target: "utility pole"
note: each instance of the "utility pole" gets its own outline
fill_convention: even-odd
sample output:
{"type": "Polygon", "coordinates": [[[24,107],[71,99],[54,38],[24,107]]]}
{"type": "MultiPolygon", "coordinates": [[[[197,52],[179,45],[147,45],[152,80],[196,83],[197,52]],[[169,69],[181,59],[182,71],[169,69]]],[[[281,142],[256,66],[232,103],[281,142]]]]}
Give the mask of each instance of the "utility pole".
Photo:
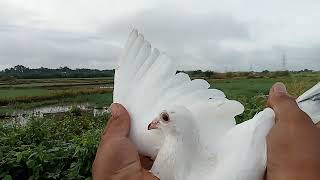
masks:
{"type": "Polygon", "coordinates": [[[249,72],[253,72],[253,65],[251,63],[250,67],[249,72]]]}
{"type": "Polygon", "coordinates": [[[286,60],[287,62],[286,57],[286,56],[287,55],[283,54],[282,61],[283,71],[286,71],[287,70],[286,65],[286,60]]]}

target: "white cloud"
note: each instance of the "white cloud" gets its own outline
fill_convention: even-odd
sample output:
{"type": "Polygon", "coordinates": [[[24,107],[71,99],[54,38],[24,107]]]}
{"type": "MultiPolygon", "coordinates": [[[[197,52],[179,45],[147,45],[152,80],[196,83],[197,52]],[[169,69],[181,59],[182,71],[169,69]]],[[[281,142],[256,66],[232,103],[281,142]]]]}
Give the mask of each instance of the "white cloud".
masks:
{"type": "Polygon", "coordinates": [[[283,54],[287,55],[287,68],[292,69],[302,69],[307,68],[320,70],[320,21],[316,21],[320,16],[318,9],[320,1],[312,0],[301,1],[295,0],[272,0],[268,1],[244,0],[239,1],[229,0],[224,1],[212,0],[201,1],[191,0],[162,1],[150,0],[140,0],[136,1],[122,0],[115,1],[107,0],[27,0],[1,0],[0,5],[0,68],[21,64],[33,67],[45,66],[50,67],[57,67],[61,66],[99,68],[101,69],[112,68],[120,52],[121,48],[131,29],[135,27],[142,31],[149,40],[157,47],[165,51],[180,62],[181,68],[188,69],[211,69],[220,71],[229,70],[247,70],[252,66],[255,70],[272,69],[279,69],[283,54]]]}
{"type": "Polygon", "coordinates": [[[108,68],[112,68],[118,57],[121,48],[110,45],[105,38],[90,34],[65,32],[63,31],[41,30],[16,26],[8,26],[0,28],[0,38],[2,43],[0,45],[0,62],[8,67],[20,64],[31,67],[53,67],[68,66],[74,68],[80,67],[104,69],[108,68]]]}

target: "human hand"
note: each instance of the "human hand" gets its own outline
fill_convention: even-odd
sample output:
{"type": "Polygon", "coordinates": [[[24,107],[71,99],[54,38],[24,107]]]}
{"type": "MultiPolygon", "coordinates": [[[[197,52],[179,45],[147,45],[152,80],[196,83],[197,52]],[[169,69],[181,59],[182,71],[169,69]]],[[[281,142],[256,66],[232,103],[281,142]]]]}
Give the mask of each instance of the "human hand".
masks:
{"type": "Polygon", "coordinates": [[[152,167],[152,162],[146,158],[140,158],[137,150],[134,144],[130,140],[128,136],[130,128],[130,118],[128,113],[122,105],[114,103],[111,107],[112,116],[103,132],[93,165],[92,172],[94,180],[154,180],[158,179],[146,170],[152,167]]]}
{"type": "Polygon", "coordinates": [[[287,93],[285,86],[281,83],[276,83],[271,89],[269,94],[268,105],[274,110],[276,117],[276,122],[274,126],[270,131],[267,137],[267,165],[266,180],[320,180],[320,129],[316,127],[308,115],[299,108],[294,98],[290,97],[287,93]]]}

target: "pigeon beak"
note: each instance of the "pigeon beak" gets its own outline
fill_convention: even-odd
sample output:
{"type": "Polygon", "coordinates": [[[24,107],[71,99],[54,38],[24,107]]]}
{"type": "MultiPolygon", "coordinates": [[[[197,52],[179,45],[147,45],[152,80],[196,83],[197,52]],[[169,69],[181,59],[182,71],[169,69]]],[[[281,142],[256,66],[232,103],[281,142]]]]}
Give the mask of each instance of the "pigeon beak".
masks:
{"type": "Polygon", "coordinates": [[[148,130],[154,129],[158,129],[158,127],[160,123],[159,119],[157,118],[153,120],[148,126],[148,130]]]}

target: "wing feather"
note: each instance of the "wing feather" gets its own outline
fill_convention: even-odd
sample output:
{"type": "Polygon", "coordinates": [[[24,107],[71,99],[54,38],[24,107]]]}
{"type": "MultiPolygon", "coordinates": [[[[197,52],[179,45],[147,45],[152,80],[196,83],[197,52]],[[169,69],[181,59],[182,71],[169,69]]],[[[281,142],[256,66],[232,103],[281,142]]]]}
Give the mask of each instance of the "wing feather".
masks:
{"type": "Polygon", "coordinates": [[[320,121],[320,83],[318,83],[310,89],[300,96],[296,100],[300,108],[306,113],[310,116],[314,123],[319,123],[320,121]]]}

